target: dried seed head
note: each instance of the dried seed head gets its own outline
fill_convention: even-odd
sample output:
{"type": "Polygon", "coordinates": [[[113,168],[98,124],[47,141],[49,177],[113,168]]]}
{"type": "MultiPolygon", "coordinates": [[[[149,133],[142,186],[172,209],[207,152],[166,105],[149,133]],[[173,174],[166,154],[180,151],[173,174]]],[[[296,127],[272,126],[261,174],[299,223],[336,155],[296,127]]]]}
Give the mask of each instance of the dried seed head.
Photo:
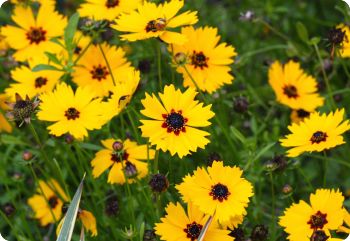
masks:
{"type": "Polygon", "coordinates": [[[156,240],[156,235],[154,230],[145,230],[144,233],[143,237],[143,241],[156,241],[157,239],[156,240]]]}
{"type": "Polygon", "coordinates": [[[16,101],[13,103],[7,103],[11,110],[6,113],[6,115],[10,120],[15,121],[19,121],[20,125],[24,122],[28,124],[29,122],[30,124],[31,116],[34,112],[36,108],[39,104],[39,101],[36,97],[32,102],[27,95],[25,99],[23,99],[17,92],[16,94],[16,101]]]}
{"type": "Polygon", "coordinates": [[[153,174],[149,182],[149,186],[150,186],[152,191],[156,193],[161,193],[165,191],[166,191],[169,186],[169,182],[166,176],[162,174],[153,174]]]}
{"type": "Polygon", "coordinates": [[[267,240],[268,236],[268,228],[264,225],[256,225],[253,229],[251,235],[251,240],[254,241],[263,241],[267,240]]]}
{"type": "Polygon", "coordinates": [[[244,113],[248,110],[249,104],[249,102],[247,98],[243,96],[238,96],[240,97],[236,97],[233,101],[233,105],[235,112],[240,113],[244,113]]]}
{"type": "Polygon", "coordinates": [[[6,203],[3,207],[3,211],[7,217],[9,217],[13,215],[15,213],[16,209],[11,203],[6,203]]]}
{"type": "Polygon", "coordinates": [[[116,216],[119,212],[119,204],[117,196],[114,194],[107,198],[105,206],[105,212],[107,215],[108,216],[116,216]]]}
{"type": "Polygon", "coordinates": [[[288,163],[285,157],[286,156],[280,155],[276,155],[272,160],[268,161],[265,165],[267,171],[280,171],[278,172],[284,171],[287,166],[288,163]]]}
{"type": "Polygon", "coordinates": [[[243,229],[238,227],[239,228],[236,228],[232,230],[230,230],[231,232],[230,231],[229,236],[236,238],[233,240],[238,241],[245,241],[244,233],[243,229]]]}
{"type": "Polygon", "coordinates": [[[215,152],[212,152],[208,157],[207,162],[207,166],[212,166],[213,162],[216,161],[221,161],[221,158],[219,154],[215,152]]]}

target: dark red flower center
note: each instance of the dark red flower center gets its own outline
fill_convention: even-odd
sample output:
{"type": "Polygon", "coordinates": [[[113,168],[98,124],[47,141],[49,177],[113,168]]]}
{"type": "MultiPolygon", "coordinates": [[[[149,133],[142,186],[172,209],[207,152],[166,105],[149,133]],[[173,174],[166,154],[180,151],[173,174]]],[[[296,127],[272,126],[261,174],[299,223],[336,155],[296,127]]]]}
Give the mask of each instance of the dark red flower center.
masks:
{"type": "Polygon", "coordinates": [[[106,7],[109,8],[113,8],[119,5],[119,0],[107,0],[106,3],[106,7]]]}
{"type": "Polygon", "coordinates": [[[219,183],[217,184],[212,186],[211,192],[208,194],[213,197],[213,200],[220,200],[218,201],[223,202],[223,200],[227,200],[230,193],[226,185],[224,185],[219,183]]]}
{"type": "Polygon", "coordinates": [[[191,224],[187,224],[187,226],[184,230],[184,231],[187,235],[187,238],[191,239],[191,241],[197,240],[199,236],[203,227],[202,225],[195,223],[197,222],[192,222],[191,224]]]}
{"type": "Polygon", "coordinates": [[[325,132],[320,131],[316,131],[318,132],[315,132],[312,136],[310,140],[313,145],[314,143],[319,144],[321,142],[326,141],[326,140],[328,136],[325,132]]]}
{"type": "Polygon", "coordinates": [[[94,65],[93,70],[90,71],[91,74],[93,79],[98,79],[96,80],[100,81],[103,79],[107,79],[105,78],[109,75],[109,71],[108,71],[106,66],[105,66],[97,65],[99,66],[95,66],[94,65]]]}
{"type": "Polygon", "coordinates": [[[111,155],[111,159],[113,162],[120,163],[124,160],[127,161],[129,156],[129,154],[125,151],[123,151],[119,153],[112,153],[111,155]]]}
{"type": "Polygon", "coordinates": [[[164,121],[162,125],[163,128],[167,128],[167,132],[169,133],[174,132],[175,135],[179,135],[181,131],[182,132],[186,132],[185,124],[188,122],[188,119],[184,117],[183,118],[182,112],[181,110],[177,112],[174,111],[176,110],[171,110],[171,113],[169,114],[163,114],[164,121]]]}
{"type": "Polygon", "coordinates": [[[328,223],[327,218],[327,214],[324,214],[319,211],[317,213],[311,216],[309,221],[306,223],[310,225],[311,229],[317,230],[318,229],[323,229],[324,225],[328,223]]]}
{"type": "Polygon", "coordinates": [[[299,96],[298,93],[297,88],[293,85],[287,85],[283,87],[283,93],[289,97],[287,98],[297,98],[299,96]]]}
{"type": "Polygon", "coordinates": [[[34,44],[32,43],[39,44],[41,42],[46,40],[46,35],[47,31],[44,30],[40,27],[31,27],[29,31],[26,34],[27,38],[30,42],[30,44],[34,44]]]}
{"type": "Polygon", "coordinates": [[[152,32],[163,31],[165,29],[166,25],[166,20],[163,18],[157,18],[159,19],[149,21],[147,24],[145,29],[148,34],[148,32],[152,32]]]}
{"type": "Polygon", "coordinates": [[[46,85],[46,84],[48,80],[48,79],[43,77],[39,77],[35,79],[35,88],[40,88],[45,85],[46,85]]]}
{"type": "Polygon", "coordinates": [[[208,67],[208,63],[207,63],[209,59],[209,58],[204,55],[202,51],[198,53],[195,51],[193,51],[193,55],[191,57],[191,61],[195,68],[199,67],[201,69],[205,68],[203,67],[208,67]]]}
{"type": "Polygon", "coordinates": [[[74,54],[80,55],[79,54],[81,53],[82,48],[78,46],[76,46],[74,50],[74,54]]]}
{"type": "Polygon", "coordinates": [[[310,116],[310,112],[306,111],[302,109],[298,109],[297,112],[298,117],[301,118],[306,118],[310,116]]]}
{"type": "Polygon", "coordinates": [[[76,109],[73,107],[71,107],[67,109],[65,113],[66,118],[69,120],[74,120],[80,117],[80,112],[76,109]]]}
{"type": "Polygon", "coordinates": [[[58,203],[58,198],[55,196],[53,196],[48,199],[48,203],[53,210],[57,205],[58,203]]]}

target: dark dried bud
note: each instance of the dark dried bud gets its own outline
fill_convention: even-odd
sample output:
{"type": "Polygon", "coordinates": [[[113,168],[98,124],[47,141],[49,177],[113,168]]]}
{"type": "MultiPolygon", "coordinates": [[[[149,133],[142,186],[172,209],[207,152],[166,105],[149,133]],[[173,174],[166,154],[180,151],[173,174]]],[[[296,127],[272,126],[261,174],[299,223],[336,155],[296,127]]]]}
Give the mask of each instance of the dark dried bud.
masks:
{"type": "Polygon", "coordinates": [[[325,241],[329,239],[329,235],[328,237],[323,230],[317,230],[316,232],[315,230],[310,239],[310,241],[325,241]]]}
{"type": "Polygon", "coordinates": [[[256,225],[253,229],[251,235],[251,240],[254,241],[263,241],[267,240],[268,236],[268,228],[264,225],[256,225]]]}
{"type": "Polygon", "coordinates": [[[208,157],[207,162],[207,166],[212,166],[212,165],[214,161],[220,161],[222,160],[219,154],[215,152],[212,152],[208,157]]]}
{"type": "Polygon", "coordinates": [[[344,29],[344,31],[340,28],[333,27],[328,33],[328,41],[332,44],[337,45],[341,44],[346,36],[346,33],[344,29]]]}
{"type": "Polygon", "coordinates": [[[147,59],[142,59],[144,60],[140,60],[138,64],[138,69],[139,69],[141,73],[146,74],[150,72],[151,70],[151,61],[147,59]]]}
{"type": "Polygon", "coordinates": [[[161,193],[165,191],[166,191],[169,186],[169,182],[166,176],[162,174],[153,174],[149,182],[149,186],[150,186],[152,191],[156,193],[161,193]]]}
{"type": "Polygon", "coordinates": [[[127,160],[125,164],[124,171],[125,175],[129,178],[132,178],[136,176],[137,174],[137,170],[136,166],[132,163],[128,161],[127,160]]]}
{"type": "Polygon", "coordinates": [[[113,150],[118,151],[122,151],[123,149],[123,143],[119,141],[115,141],[112,146],[113,150]]]}
{"type": "Polygon", "coordinates": [[[33,157],[33,156],[32,152],[31,152],[27,150],[25,150],[22,155],[23,160],[28,161],[30,161],[33,157]]]}
{"type": "Polygon", "coordinates": [[[16,121],[20,122],[20,126],[23,122],[30,123],[31,117],[31,116],[34,112],[34,111],[39,104],[39,101],[36,99],[33,101],[30,100],[28,96],[26,96],[26,99],[22,99],[22,98],[17,92],[16,95],[16,102],[12,103],[8,103],[9,107],[13,110],[7,112],[6,115],[10,120],[16,121]]]}
{"type": "Polygon", "coordinates": [[[338,103],[342,101],[343,99],[343,98],[342,94],[335,94],[333,97],[334,101],[338,103]]]}
{"type": "Polygon", "coordinates": [[[74,137],[70,134],[66,134],[65,137],[65,142],[68,144],[72,144],[74,141],[74,137]]]}
{"type": "Polygon", "coordinates": [[[177,53],[176,53],[174,57],[174,59],[175,63],[179,65],[183,65],[186,64],[187,60],[187,57],[185,53],[181,52],[177,53]]]}
{"type": "Polygon", "coordinates": [[[116,216],[118,214],[119,210],[119,204],[118,199],[116,195],[112,195],[106,200],[105,213],[109,216],[116,216]]]}
{"type": "Polygon", "coordinates": [[[3,211],[7,217],[8,217],[12,216],[15,212],[16,210],[14,206],[10,203],[6,203],[3,207],[3,211]]]}
{"type": "Polygon", "coordinates": [[[286,159],[285,156],[281,155],[277,155],[271,160],[266,163],[265,166],[268,172],[269,171],[284,171],[288,164],[286,159]]]}
{"type": "Polygon", "coordinates": [[[68,202],[67,204],[66,202],[64,205],[63,203],[61,210],[63,215],[67,213],[69,206],[68,202]]]}
{"type": "Polygon", "coordinates": [[[245,241],[244,232],[242,228],[236,228],[232,230],[229,234],[229,236],[236,238],[233,240],[238,241],[245,241]]]}
{"type": "Polygon", "coordinates": [[[282,191],[284,194],[290,194],[293,190],[293,188],[288,184],[287,184],[283,186],[282,191]]]}
{"type": "Polygon", "coordinates": [[[143,237],[143,241],[156,241],[157,239],[156,240],[156,235],[154,230],[145,230],[144,233],[143,237]]]}
{"type": "Polygon", "coordinates": [[[240,97],[236,97],[233,101],[233,105],[234,109],[237,113],[244,113],[248,110],[249,104],[249,103],[246,97],[242,96],[238,96],[240,97]]]}

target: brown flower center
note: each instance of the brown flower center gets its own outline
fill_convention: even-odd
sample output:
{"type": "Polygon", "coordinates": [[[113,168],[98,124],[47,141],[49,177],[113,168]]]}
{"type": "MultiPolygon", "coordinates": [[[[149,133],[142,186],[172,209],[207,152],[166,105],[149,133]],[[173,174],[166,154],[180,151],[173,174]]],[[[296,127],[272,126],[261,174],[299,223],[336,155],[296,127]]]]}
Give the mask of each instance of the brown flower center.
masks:
{"type": "Polygon", "coordinates": [[[283,93],[287,96],[289,97],[287,98],[297,98],[299,96],[297,90],[297,88],[293,85],[287,85],[283,87],[283,93]]]}
{"type": "Polygon", "coordinates": [[[314,143],[319,144],[321,142],[326,141],[326,140],[328,136],[325,132],[320,131],[316,131],[318,132],[315,132],[312,136],[310,140],[313,145],[314,143]]]}
{"type": "Polygon", "coordinates": [[[80,117],[80,112],[76,109],[73,107],[68,108],[65,112],[65,115],[69,121],[70,120],[72,120],[70,119],[74,120],[80,117]]]}
{"type": "Polygon", "coordinates": [[[306,223],[310,225],[311,229],[317,230],[318,229],[323,229],[324,225],[328,223],[327,218],[326,220],[327,214],[324,214],[319,211],[317,213],[311,216],[309,221],[306,223]]]}
{"type": "Polygon", "coordinates": [[[163,114],[162,116],[164,119],[164,121],[162,125],[163,128],[167,128],[167,132],[169,133],[174,132],[175,135],[179,135],[181,131],[182,132],[186,132],[185,124],[188,122],[188,119],[183,117],[182,112],[181,110],[177,112],[176,112],[173,110],[172,109],[170,114],[163,114]]]}
{"type": "Polygon", "coordinates": [[[30,42],[30,44],[34,44],[32,43],[39,44],[41,42],[46,40],[46,34],[47,32],[40,27],[31,27],[29,31],[26,34],[27,38],[30,42]]]}
{"type": "Polygon", "coordinates": [[[39,77],[35,79],[35,88],[40,88],[45,85],[46,85],[47,81],[48,81],[47,78],[41,77],[39,77]]]}
{"type": "Polygon", "coordinates": [[[163,18],[157,18],[159,19],[149,21],[148,24],[147,24],[145,29],[148,34],[148,32],[152,32],[163,31],[165,29],[166,25],[166,20],[163,18]]]}
{"type": "Polygon", "coordinates": [[[310,112],[306,111],[302,109],[298,109],[297,112],[298,117],[301,118],[306,118],[310,116],[310,112]]]}
{"type": "Polygon", "coordinates": [[[228,189],[227,186],[219,183],[217,184],[212,186],[211,192],[208,194],[213,197],[213,200],[220,200],[218,201],[223,202],[223,200],[227,200],[228,196],[231,194],[228,189]]]}
{"type": "Polygon", "coordinates": [[[205,66],[206,68],[208,67],[208,63],[207,63],[209,59],[209,58],[204,55],[202,51],[198,53],[195,51],[193,51],[193,55],[191,56],[192,66],[193,64],[195,68],[200,67],[198,68],[203,69],[205,66]]]}
{"type": "Polygon", "coordinates": [[[197,222],[192,222],[191,224],[187,224],[187,226],[184,230],[184,231],[187,235],[187,238],[191,239],[191,241],[197,240],[199,236],[203,227],[202,225],[195,223],[197,222]]]}
{"type": "Polygon", "coordinates": [[[119,5],[119,0],[107,0],[106,3],[106,7],[109,8],[113,8],[119,5]]]}
{"type": "Polygon", "coordinates": [[[55,196],[53,196],[49,198],[48,203],[53,210],[57,205],[58,203],[58,198],[55,196]]]}
{"type": "Polygon", "coordinates": [[[94,66],[92,71],[91,69],[90,73],[92,74],[92,78],[94,79],[98,79],[96,80],[100,81],[103,79],[107,79],[106,78],[109,74],[109,73],[106,66],[97,65],[99,66],[94,66]]]}
{"type": "Polygon", "coordinates": [[[124,151],[120,153],[112,153],[111,155],[111,159],[113,162],[120,163],[124,160],[127,161],[129,156],[129,154],[125,151],[124,151]]]}

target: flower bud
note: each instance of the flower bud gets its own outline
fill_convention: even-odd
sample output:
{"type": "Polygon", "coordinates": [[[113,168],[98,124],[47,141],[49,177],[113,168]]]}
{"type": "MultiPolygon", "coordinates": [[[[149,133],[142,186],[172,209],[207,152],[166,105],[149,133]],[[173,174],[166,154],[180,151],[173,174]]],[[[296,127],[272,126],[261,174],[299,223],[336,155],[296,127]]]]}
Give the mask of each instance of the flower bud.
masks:
{"type": "Polygon", "coordinates": [[[153,175],[152,175],[151,179],[149,182],[149,186],[150,186],[152,191],[156,193],[161,193],[165,191],[166,191],[169,186],[169,182],[166,176],[162,174],[155,174],[153,175]]]}

